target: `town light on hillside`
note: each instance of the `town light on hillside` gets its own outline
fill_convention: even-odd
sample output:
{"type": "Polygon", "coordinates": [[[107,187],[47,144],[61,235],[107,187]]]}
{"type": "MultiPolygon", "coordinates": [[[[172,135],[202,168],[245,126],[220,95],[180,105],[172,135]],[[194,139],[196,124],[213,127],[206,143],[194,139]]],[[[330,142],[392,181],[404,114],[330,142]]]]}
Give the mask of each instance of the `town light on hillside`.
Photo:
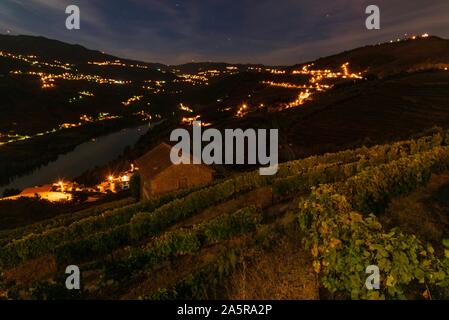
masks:
{"type": "Polygon", "coordinates": [[[237,117],[241,118],[245,116],[248,112],[248,105],[246,104],[242,104],[237,111],[236,116],[237,117]]]}

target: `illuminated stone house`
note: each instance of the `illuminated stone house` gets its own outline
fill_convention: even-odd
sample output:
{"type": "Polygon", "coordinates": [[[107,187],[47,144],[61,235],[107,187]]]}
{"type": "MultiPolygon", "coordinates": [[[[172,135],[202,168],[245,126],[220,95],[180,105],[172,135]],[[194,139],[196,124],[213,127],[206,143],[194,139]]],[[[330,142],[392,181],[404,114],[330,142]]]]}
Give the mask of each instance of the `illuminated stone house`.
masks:
{"type": "Polygon", "coordinates": [[[147,200],[153,197],[167,193],[206,184],[213,180],[213,169],[205,165],[197,164],[182,164],[176,165],[171,162],[170,158],[171,146],[165,143],[162,143],[135,161],[139,169],[140,177],[140,188],[141,200],[147,200]]]}

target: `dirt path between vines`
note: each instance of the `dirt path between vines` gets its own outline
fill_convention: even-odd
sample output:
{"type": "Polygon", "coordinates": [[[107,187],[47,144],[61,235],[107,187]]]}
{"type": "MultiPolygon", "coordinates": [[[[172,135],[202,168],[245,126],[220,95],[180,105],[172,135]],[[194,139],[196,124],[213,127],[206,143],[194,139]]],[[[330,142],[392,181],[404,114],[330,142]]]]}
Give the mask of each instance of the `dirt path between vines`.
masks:
{"type": "Polygon", "coordinates": [[[236,300],[314,300],[319,299],[319,288],[316,275],[313,270],[310,255],[304,250],[299,238],[292,241],[286,241],[273,250],[257,257],[250,263],[234,274],[229,281],[227,299],[236,300]]]}

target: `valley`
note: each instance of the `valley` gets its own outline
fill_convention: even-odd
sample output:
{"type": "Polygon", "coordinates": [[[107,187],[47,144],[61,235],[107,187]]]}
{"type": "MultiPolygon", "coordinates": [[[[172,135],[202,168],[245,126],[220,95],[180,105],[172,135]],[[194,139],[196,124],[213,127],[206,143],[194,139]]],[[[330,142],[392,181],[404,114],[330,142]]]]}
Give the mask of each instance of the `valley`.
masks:
{"type": "Polygon", "coordinates": [[[352,50],[292,66],[273,66],[206,62],[171,65],[130,60],[41,37],[0,35],[0,190],[14,193],[0,201],[0,299],[133,299],[164,300],[211,299],[449,299],[449,261],[447,201],[449,162],[449,40],[424,34],[352,50]],[[201,121],[201,129],[223,134],[229,129],[279,130],[279,165],[276,175],[259,175],[259,164],[207,163],[207,183],[195,184],[193,169],[174,169],[157,147],[166,142],[175,128],[190,135],[194,121],[201,121]],[[64,285],[66,265],[78,265],[82,273],[82,289],[68,292],[64,285]],[[374,291],[365,288],[366,267],[374,264],[382,268],[381,289],[374,291]],[[73,198],[50,202],[39,194],[41,185],[53,186],[53,191],[73,198]],[[136,168],[140,158],[155,151],[148,167],[136,168]],[[31,187],[37,194],[21,198],[20,193],[31,187]],[[143,192],[163,191],[168,184],[170,191],[143,197],[143,192]]]}

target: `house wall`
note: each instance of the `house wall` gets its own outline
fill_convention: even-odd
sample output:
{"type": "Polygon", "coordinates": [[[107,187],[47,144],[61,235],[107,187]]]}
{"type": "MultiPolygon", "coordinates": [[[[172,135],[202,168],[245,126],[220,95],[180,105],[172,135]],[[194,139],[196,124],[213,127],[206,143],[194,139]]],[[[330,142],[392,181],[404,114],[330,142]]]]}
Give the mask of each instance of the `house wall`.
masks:
{"type": "Polygon", "coordinates": [[[213,180],[212,170],[205,166],[201,165],[182,165],[173,165],[160,173],[150,181],[147,177],[142,177],[141,184],[142,190],[141,188],[142,199],[146,200],[150,197],[180,190],[186,188],[206,184],[213,180]]]}

